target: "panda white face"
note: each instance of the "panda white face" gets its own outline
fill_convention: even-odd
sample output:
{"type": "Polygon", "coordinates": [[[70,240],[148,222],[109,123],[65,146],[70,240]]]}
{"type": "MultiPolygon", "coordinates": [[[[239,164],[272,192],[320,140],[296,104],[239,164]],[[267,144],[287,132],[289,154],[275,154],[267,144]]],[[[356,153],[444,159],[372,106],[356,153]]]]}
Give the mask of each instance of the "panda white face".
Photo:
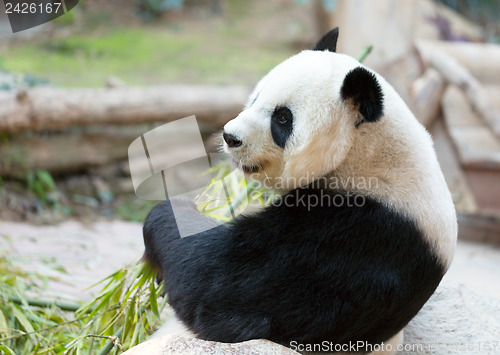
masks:
{"type": "Polygon", "coordinates": [[[246,173],[256,180],[265,181],[267,185],[284,187],[286,190],[304,185],[336,168],[342,162],[353,143],[353,138],[359,122],[363,120],[359,110],[343,93],[344,82],[349,73],[356,68],[363,69],[369,81],[373,75],[360,66],[359,62],[348,56],[327,51],[306,50],[288,59],[276,67],[258,83],[245,108],[239,115],[224,126],[224,149],[232,155],[246,173]]]}

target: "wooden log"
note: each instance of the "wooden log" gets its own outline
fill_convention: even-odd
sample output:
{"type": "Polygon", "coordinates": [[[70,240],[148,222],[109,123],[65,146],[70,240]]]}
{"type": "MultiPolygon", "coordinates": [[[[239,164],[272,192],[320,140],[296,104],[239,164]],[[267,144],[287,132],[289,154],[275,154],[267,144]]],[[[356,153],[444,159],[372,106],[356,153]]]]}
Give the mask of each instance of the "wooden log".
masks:
{"type": "Polygon", "coordinates": [[[452,138],[469,186],[473,194],[479,210],[483,213],[500,213],[500,139],[495,135],[478,115],[473,112],[463,91],[454,86],[449,86],[443,97],[443,110],[449,134],[452,138]]]}
{"type": "Polygon", "coordinates": [[[493,133],[500,137],[500,112],[496,111],[491,102],[490,98],[485,90],[476,78],[474,78],[468,70],[462,66],[452,57],[443,52],[437,52],[429,58],[429,62],[432,67],[439,71],[442,76],[450,83],[455,85],[461,88],[470,102],[473,110],[488,124],[493,133]]]}
{"type": "MultiPolygon", "coordinates": [[[[137,125],[100,125],[80,127],[76,127],[59,132],[27,132],[12,135],[0,145],[0,176],[20,178],[25,177],[27,172],[39,169],[43,169],[55,174],[73,173],[94,167],[105,167],[114,162],[127,159],[129,145],[137,138],[161,124],[139,124],[137,125]]],[[[202,136],[209,137],[220,141],[221,137],[214,136],[214,126],[201,124],[199,126],[202,136]]],[[[182,145],[186,132],[190,132],[191,126],[177,123],[178,138],[182,145]]],[[[168,154],[189,154],[189,146],[174,152],[168,154]]],[[[217,151],[214,143],[207,147],[209,152],[217,151]]],[[[124,168],[130,174],[128,162],[124,168]]],[[[102,169],[97,175],[104,175],[102,169]]]]}
{"type": "Polygon", "coordinates": [[[495,214],[500,215],[500,171],[491,169],[467,169],[465,172],[470,185],[473,192],[479,208],[479,212],[486,214],[495,214]]]}
{"type": "Polygon", "coordinates": [[[478,212],[478,207],[474,195],[461,166],[455,147],[448,133],[443,119],[439,118],[433,126],[431,131],[437,156],[447,183],[452,195],[456,210],[460,213],[468,213],[470,214],[478,212]]]}
{"type": "Polygon", "coordinates": [[[494,85],[485,85],[484,88],[490,98],[492,104],[495,110],[500,112],[500,79],[499,82],[494,85]]]}
{"type": "Polygon", "coordinates": [[[25,178],[27,172],[39,169],[47,170],[55,174],[76,172],[92,166],[106,165],[121,159],[126,159],[128,146],[139,134],[127,134],[115,131],[116,132],[97,132],[71,133],[43,135],[34,134],[30,136],[10,139],[8,144],[0,144],[0,177],[25,178]]]}
{"type": "Polygon", "coordinates": [[[194,114],[200,122],[207,122],[220,126],[236,116],[241,110],[250,92],[249,88],[238,86],[159,86],[146,88],[132,87],[127,87],[88,89],[64,89],[48,87],[41,87],[15,93],[4,92],[0,94],[0,131],[9,133],[25,130],[56,130],[71,126],[77,126],[95,124],[133,124],[160,121],[166,122],[189,116],[194,114]]]}
{"type": "Polygon", "coordinates": [[[425,62],[429,62],[436,52],[443,52],[452,57],[461,65],[465,67],[476,78],[483,84],[498,84],[500,81],[500,71],[497,69],[500,62],[500,45],[496,44],[461,42],[418,40],[415,44],[425,62]]]}
{"type": "Polygon", "coordinates": [[[425,127],[429,129],[440,115],[441,107],[441,99],[447,84],[436,70],[429,68],[422,76],[413,82],[410,88],[410,106],[415,116],[425,127]]]}
{"type": "Polygon", "coordinates": [[[443,111],[448,130],[456,147],[462,167],[466,169],[470,169],[493,170],[500,171],[500,139],[494,134],[480,117],[472,110],[471,105],[463,91],[454,86],[449,86],[443,95],[442,104],[443,111]]]}
{"type": "Polygon", "coordinates": [[[378,69],[379,74],[381,75],[391,84],[406,103],[411,103],[412,100],[411,87],[415,80],[422,77],[426,68],[420,57],[417,49],[413,48],[412,50],[401,57],[384,65],[378,69]]]}
{"type": "Polygon", "coordinates": [[[436,1],[430,0],[419,0],[416,15],[416,22],[414,38],[419,39],[431,39],[438,40],[444,37],[466,38],[472,41],[480,41],[484,38],[481,27],[461,15],[452,9],[436,1]]]}
{"type": "Polygon", "coordinates": [[[461,240],[466,240],[484,243],[489,243],[493,245],[500,246],[500,216],[473,214],[458,214],[459,233],[458,238],[461,240]]]}

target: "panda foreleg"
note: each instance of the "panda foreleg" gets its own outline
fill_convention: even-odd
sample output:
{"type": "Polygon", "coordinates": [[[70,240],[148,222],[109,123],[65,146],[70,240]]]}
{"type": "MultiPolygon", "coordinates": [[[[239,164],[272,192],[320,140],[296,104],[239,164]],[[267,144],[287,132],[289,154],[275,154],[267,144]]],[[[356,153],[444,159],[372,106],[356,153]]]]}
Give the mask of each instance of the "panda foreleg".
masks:
{"type": "Polygon", "coordinates": [[[404,332],[402,329],[401,331],[388,340],[389,341],[384,342],[384,347],[379,350],[369,353],[369,355],[394,355],[398,354],[398,348],[403,344],[404,338],[404,332]]]}
{"type": "Polygon", "coordinates": [[[187,328],[183,322],[181,322],[175,314],[172,314],[168,320],[148,339],[150,340],[155,339],[166,336],[171,335],[177,335],[187,337],[196,337],[196,335],[187,328]]]}

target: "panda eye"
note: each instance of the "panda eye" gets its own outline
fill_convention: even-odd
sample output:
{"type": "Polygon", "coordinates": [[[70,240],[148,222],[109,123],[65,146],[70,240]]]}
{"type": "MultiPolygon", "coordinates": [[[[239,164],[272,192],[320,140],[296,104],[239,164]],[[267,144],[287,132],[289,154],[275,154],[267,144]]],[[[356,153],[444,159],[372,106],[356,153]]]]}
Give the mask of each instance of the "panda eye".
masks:
{"type": "Polygon", "coordinates": [[[278,123],[281,125],[286,125],[286,124],[291,122],[293,118],[291,111],[286,107],[280,107],[282,108],[277,108],[273,114],[273,119],[278,123]]]}
{"type": "Polygon", "coordinates": [[[282,124],[283,124],[287,123],[288,119],[285,115],[281,115],[277,117],[277,121],[282,124]]]}
{"type": "Polygon", "coordinates": [[[282,106],[276,108],[273,113],[271,119],[270,125],[272,137],[276,145],[284,149],[288,139],[291,135],[293,130],[293,115],[291,111],[288,107],[282,106]]]}

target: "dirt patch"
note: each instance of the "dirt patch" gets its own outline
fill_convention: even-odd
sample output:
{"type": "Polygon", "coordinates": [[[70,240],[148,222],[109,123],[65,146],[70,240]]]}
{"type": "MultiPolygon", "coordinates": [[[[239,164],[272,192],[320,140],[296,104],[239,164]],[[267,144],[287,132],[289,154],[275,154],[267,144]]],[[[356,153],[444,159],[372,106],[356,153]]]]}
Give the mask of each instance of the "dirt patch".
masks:
{"type": "Polygon", "coordinates": [[[50,224],[59,223],[69,218],[76,219],[88,223],[98,220],[107,219],[122,219],[132,221],[141,222],[156,202],[141,200],[136,197],[134,193],[131,179],[129,175],[127,161],[121,161],[104,167],[93,168],[78,174],[54,178],[55,189],[49,189],[43,196],[32,187],[30,188],[27,180],[3,181],[0,187],[0,220],[23,222],[28,222],[36,224],[50,224]]]}
{"type": "Polygon", "coordinates": [[[100,289],[85,290],[88,287],[122,267],[137,262],[141,257],[144,249],[142,239],[141,224],[137,223],[120,221],[104,221],[88,224],[72,220],[53,226],[37,226],[25,223],[10,222],[0,221],[0,252],[8,252],[9,258],[24,270],[36,273],[48,277],[47,281],[46,293],[38,296],[44,299],[60,298],[77,301],[88,299],[100,289]]]}

